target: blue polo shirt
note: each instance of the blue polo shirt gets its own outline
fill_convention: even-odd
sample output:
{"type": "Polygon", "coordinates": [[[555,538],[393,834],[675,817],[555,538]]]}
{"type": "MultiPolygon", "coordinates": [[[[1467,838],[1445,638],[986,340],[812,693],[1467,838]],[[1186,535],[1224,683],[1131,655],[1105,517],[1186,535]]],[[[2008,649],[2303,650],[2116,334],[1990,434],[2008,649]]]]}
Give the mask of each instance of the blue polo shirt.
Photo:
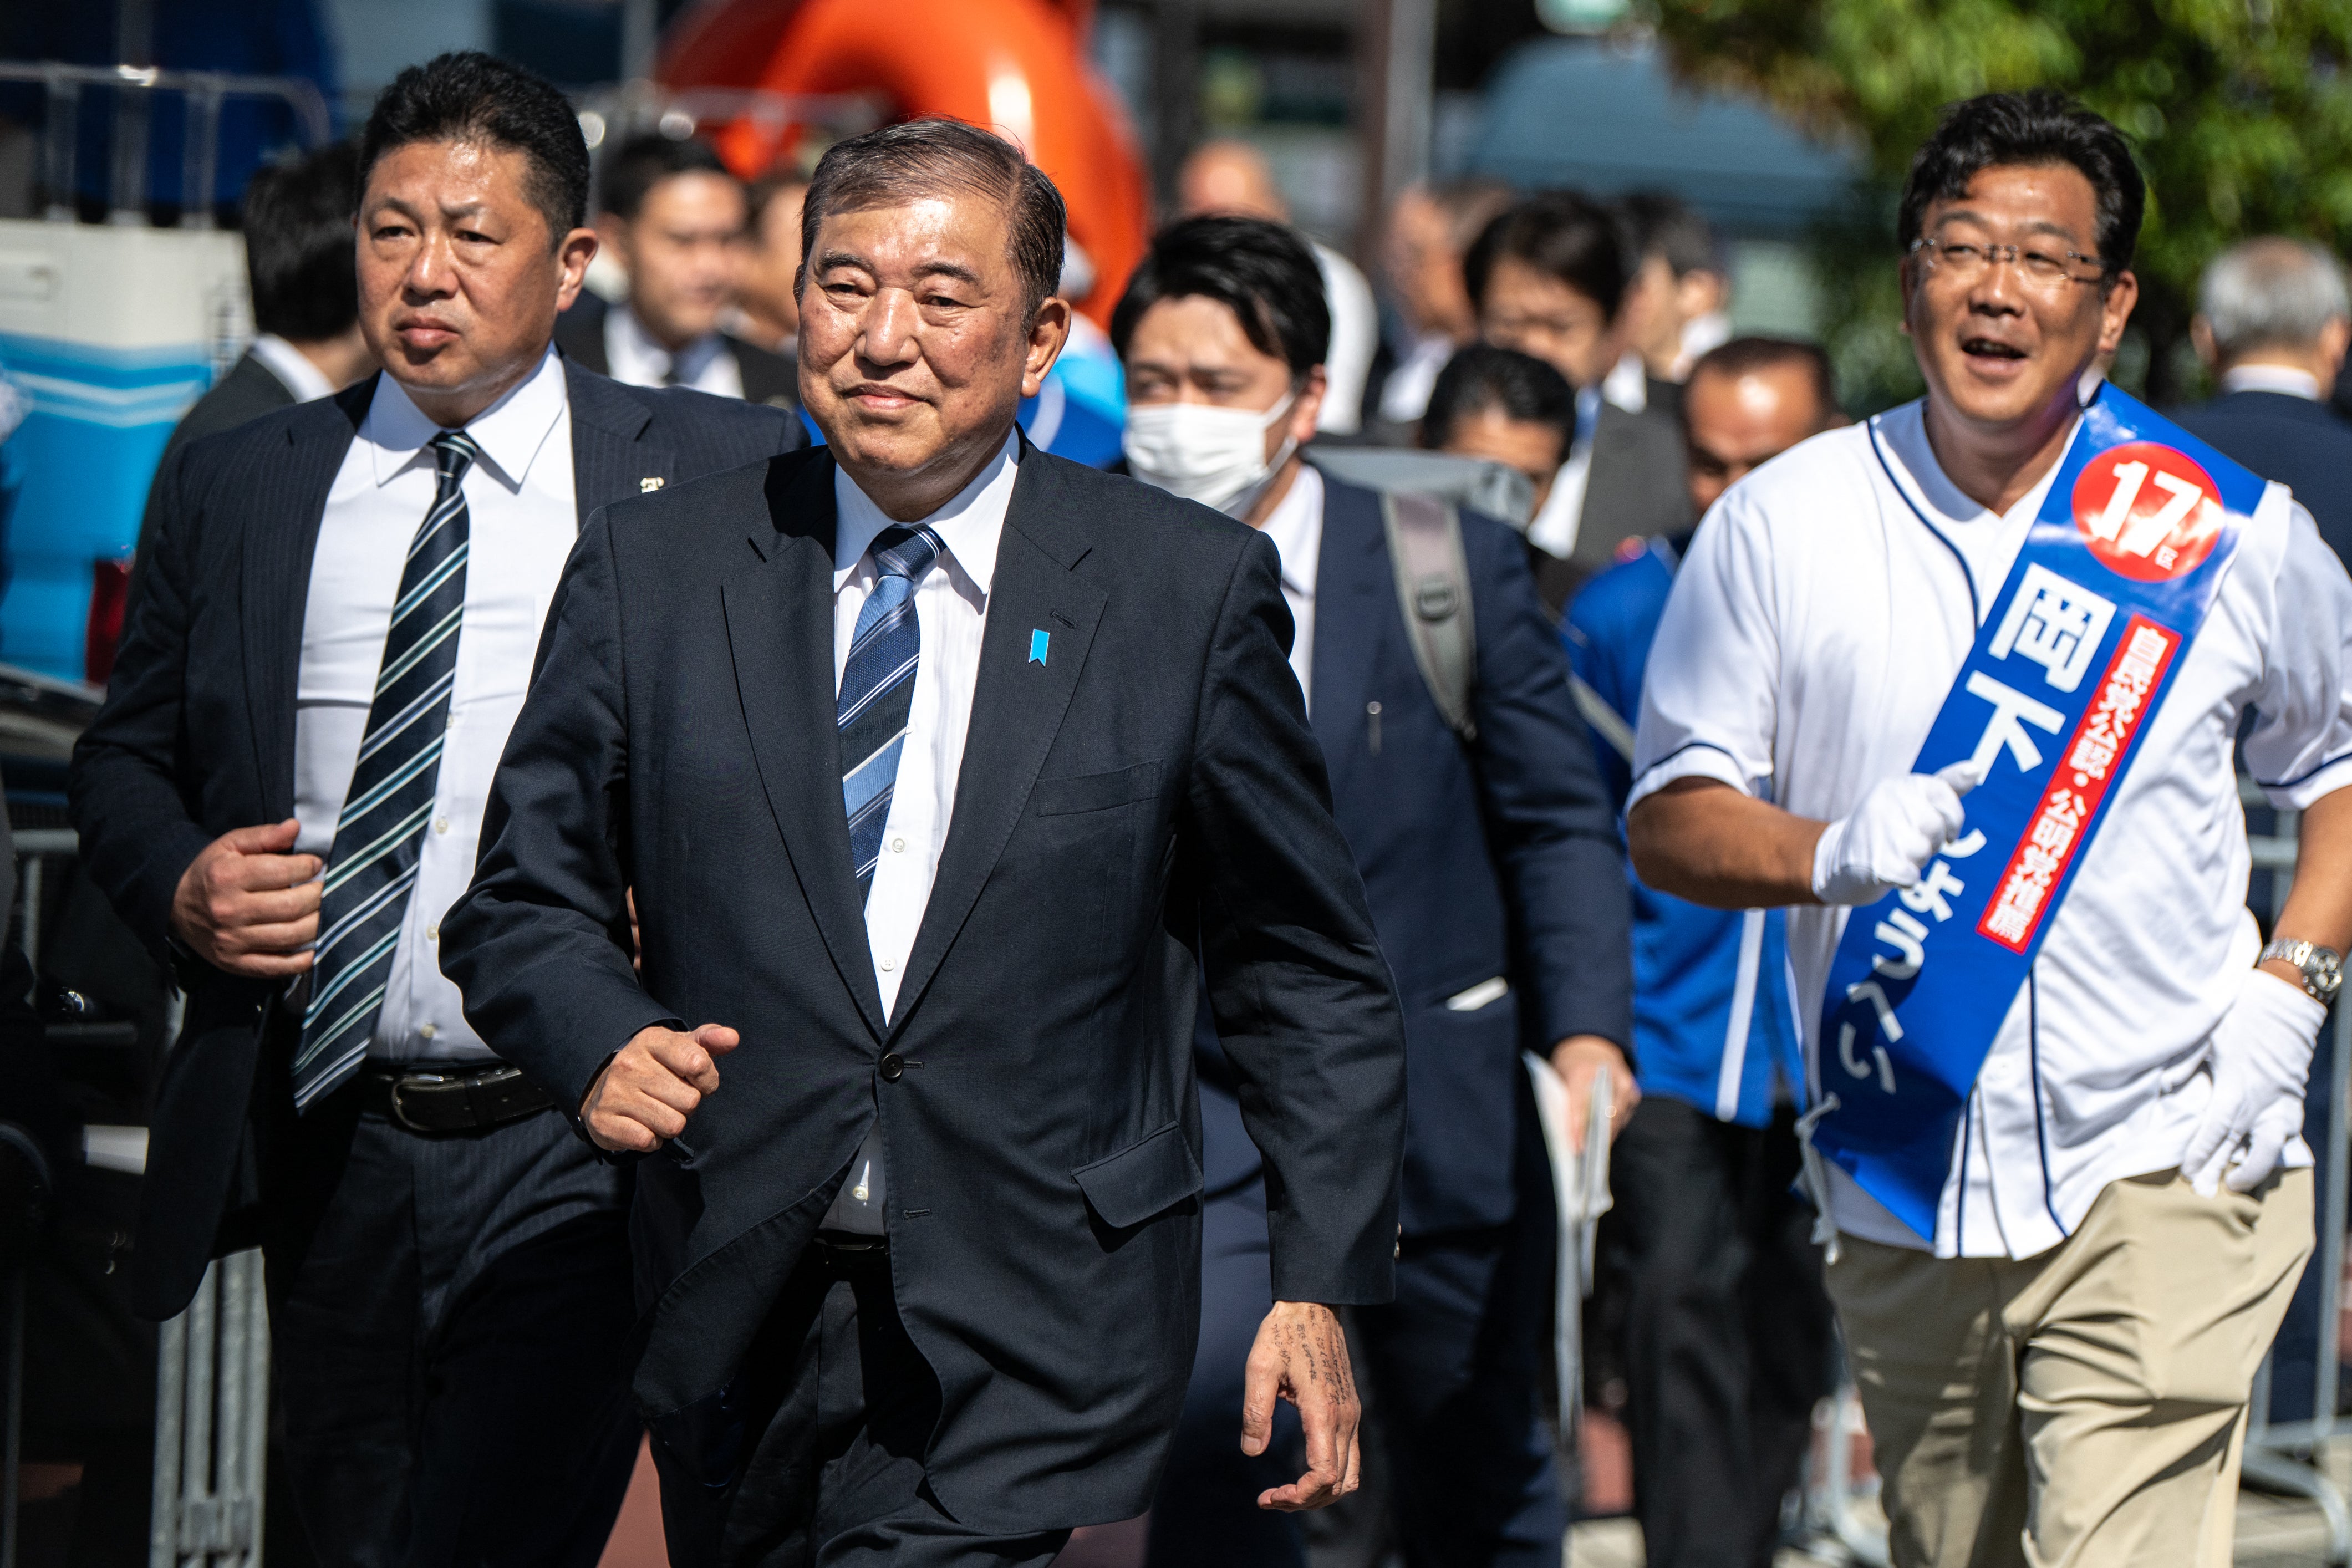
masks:
{"type": "MultiPolygon", "coordinates": [[[[1769,1123],[1777,1101],[1803,1102],[1805,1080],[1781,910],[1726,911],[1705,908],[1648,889],[1629,868],[1633,913],[1635,1072],[1643,1094],[1676,1099],[1721,1120],[1752,1127],[1769,1123]]],[[[1673,584],[1686,535],[1629,542],[1616,563],[1587,584],[1570,605],[1562,634],[1575,675],[1629,730],[1638,723],[1643,681],[1652,645],[1673,584]]],[[[1599,727],[1591,727],[1603,779],[1621,810],[1631,784],[1630,761],[1599,727]]]]}

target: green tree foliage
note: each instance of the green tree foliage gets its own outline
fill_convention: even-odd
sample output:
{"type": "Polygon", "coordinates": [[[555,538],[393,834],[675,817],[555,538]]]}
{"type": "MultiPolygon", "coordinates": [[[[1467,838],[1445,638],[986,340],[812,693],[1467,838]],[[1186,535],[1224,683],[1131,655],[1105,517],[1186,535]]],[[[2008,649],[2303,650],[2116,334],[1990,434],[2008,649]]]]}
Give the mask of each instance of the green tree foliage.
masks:
{"type": "Polygon", "coordinates": [[[2166,399],[2189,391],[2196,378],[2185,335],[2199,272],[2221,247],[2242,237],[2280,232],[2315,238],[2343,253],[2352,226],[2352,0],[1654,0],[1657,30],[1684,78],[1758,96],[1818,131],[1852,140],[1864,153],[1870,182],[1850,215],[1824,229],[1820,245],[1832,349],[1857,406],[1910,395],[1916,375],[1895,331],[1891,195],[1944,104],[1985,91],[2050,86],[2068,91],[2129,133],[2149,184],[2149,208],[2136,266],[2143,289],[2136,338],[2116,367],[2116,379],[2166,399]]]}

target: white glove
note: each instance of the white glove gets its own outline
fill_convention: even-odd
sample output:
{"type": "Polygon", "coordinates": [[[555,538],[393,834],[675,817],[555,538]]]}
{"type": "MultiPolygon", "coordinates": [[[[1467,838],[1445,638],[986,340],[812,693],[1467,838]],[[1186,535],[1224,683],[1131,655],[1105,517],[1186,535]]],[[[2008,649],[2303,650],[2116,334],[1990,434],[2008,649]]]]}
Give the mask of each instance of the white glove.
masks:
{"type": "Polygon", "coordinates": [[[1822,903],[1862,906],[1875,902],[1892,889],[1916,886],[1927,865],[1960,832],[1965,822],[1960,798],[1983,780],[1972,760],[1951,763],[1933,774],[1916,773],[1885,779],[1871,787],[1850,815],[1829,825],[1816,843],[1811,877],[1812,892],[1822,903]]]}
{"type": "Polygon", "coordinates": [[[2327,1009],[2294,984],[2263,970],[2249,971],[2232,1005],[2217,1026],[2210,1042],[2211,1096],[2185,1151],[2180,1166],[2200,1195],[2211,1196],[2242,1141],[2247,1144],[2245,1154],[2225,1177],[2231,1192],[2250,1192],[2275,1172],[2284,1145],[2303,1129],[2305,1092],[2316,1037],[2327,1009]]]}

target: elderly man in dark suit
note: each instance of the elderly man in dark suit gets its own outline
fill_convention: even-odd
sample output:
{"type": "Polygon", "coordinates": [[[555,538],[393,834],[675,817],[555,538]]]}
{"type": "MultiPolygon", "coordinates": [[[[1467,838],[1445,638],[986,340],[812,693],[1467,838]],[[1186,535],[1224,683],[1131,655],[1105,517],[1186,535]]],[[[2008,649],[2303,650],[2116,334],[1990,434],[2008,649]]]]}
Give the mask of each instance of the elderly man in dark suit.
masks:
{"type": "Polygon", "coordinates": [[[2313,242],[2273,237],[2243,241],[2224,252],[2205,271],[2190,333],[2199,353],[2220,380],[2218,398],[2176,415],[2182,426],[2260,475],[2290,486],[2339,559],[2352,563],[2352,426],[2331,402],[2352,333],[2352,309],[2341,262],[2313,242]]]}
{"type": "Polygon", "coordinates": [[[553,87],[485,55],[451,55],[403,73],[379,100],[362,142],[357,263],[362,322],[384,374],[186,447],[159,482],[159,532],[103,711],[78,746],[71,792],[87,864],[131,926],[173,956],[188,1005],[156,1108],[132,1282],[140,1309],[160,1320],[184,1307],[213,1254],[264,1246],[290,1489],[323,1565],[593,1564],[610,1531],[638,1439],[622,1365],[633,1313],[624,1172],[598,1162],[532,1087],[470,1030],[435,957],[444,910],[467,883],[489,779],[527,684],[541,623],[584,517],[605,503],[774,454],[801,439],[789,416],[690,393],[638,393],[562,363],[549,336],[595,247],[582,221],[589,170],[576,119],[553,87]]]}
{"type": "MultiPolygon", "coordinates": [[[[1611,1072],[1615,1110],[1631,1110],[1631,965],[1622,848],[1570,689],[1570,671],[1512,531],[1491,517],[1459,518],[1460,605],[1472,658],[1458,694],[1428,682],[1403,612],[1382,497],[1325,475],[1295,449],[1314,429],[1328,325],[1313,255],[1287,228],[1260,220],[1200,217],[1163,230],[1139,268],[1112,321],[1130,395],[1129,463],[1139,476],[1223,508],[1276,544],[1298,637],[1291,657],[1332,782],[1336,816],[1358,863],[1405,1011],[1410,1086],[1396,1300],[1357,1314],[1408,1564],[1558,1565],[1567,1521],[1540,1405],[1556,1229],[1551,1175],[1520,1053],[1542,1050],[1568,1080],[1577,1127],[1600,1069],[1611,1072]],[[1220,429],[1251,433],[1221,469],[1220,429]]],[[[1280,1568],[1304,1561],[1296,1523],[1252,1506],[1278,1479],[1282,1455],[1237,1451],[1221,1419],[1244,1385],[1253,1327],[1270,1300],[1264,1215],[1279,1183],[1244,1132],[1248,1090],[1206,1020],[1197,1037],[1210,1198],[1202,1339],[1185,1416],[1150,1524],[1154,1567],[1280,1568]]]]}
{"type": "Polygon", "coordinates": [[[654,1430],[674,1563],[1044,1565],[1076,1525],[1136,1515],[1148,1506],[1192,1363],[1199,1286],[1202,1171],[1190,1045],[1200,968],[1271,1184],[1272,1293],[1239,1426],[1263,1447],[1277,1395],[1301,1408],[1308,1470],[1270,1492],[1269,1507],[1318,1507],[1356,1484],[1356,1400],[1336,1308],[1391,1292],[1405,1065],[1397,1006],[1285,654],[1290,632],[1273,546],[1226,518],[1030,448],[1013,424],[1064,342],[1061,198],[1008,142],[974,127],[931,120],[887,128],[830,148],[805,199],[800,385],[827,447],[614,507],[588,532],[566,574],[537,677],[499,773],[476,885],[446,921],[443,958],[478,1028],[562,1100],[602,1148],[637,1152],[640,1288],[651,1312],[635,1387],[654,1430]],[[630,892],[642,931],[642,973],[626,946],[630,892]]]}

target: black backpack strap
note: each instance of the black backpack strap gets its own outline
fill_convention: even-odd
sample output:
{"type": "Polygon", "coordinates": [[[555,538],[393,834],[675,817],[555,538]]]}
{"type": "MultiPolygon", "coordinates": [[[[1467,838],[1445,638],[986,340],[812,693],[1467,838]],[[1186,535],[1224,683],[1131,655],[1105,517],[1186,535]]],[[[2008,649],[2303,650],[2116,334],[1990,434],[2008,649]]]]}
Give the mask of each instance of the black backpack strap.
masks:
{"type": "Polygon", "coordinates": [[[1476,738],[1472,700],[1476,674],[1473,603],[1458,513],[1453,506],[1426,495],[1390,491],[1381,494],[1381,507],[1393,574],[1409,640],[1431,695],[1449,728],[1465,741],[1476,738]]]}

